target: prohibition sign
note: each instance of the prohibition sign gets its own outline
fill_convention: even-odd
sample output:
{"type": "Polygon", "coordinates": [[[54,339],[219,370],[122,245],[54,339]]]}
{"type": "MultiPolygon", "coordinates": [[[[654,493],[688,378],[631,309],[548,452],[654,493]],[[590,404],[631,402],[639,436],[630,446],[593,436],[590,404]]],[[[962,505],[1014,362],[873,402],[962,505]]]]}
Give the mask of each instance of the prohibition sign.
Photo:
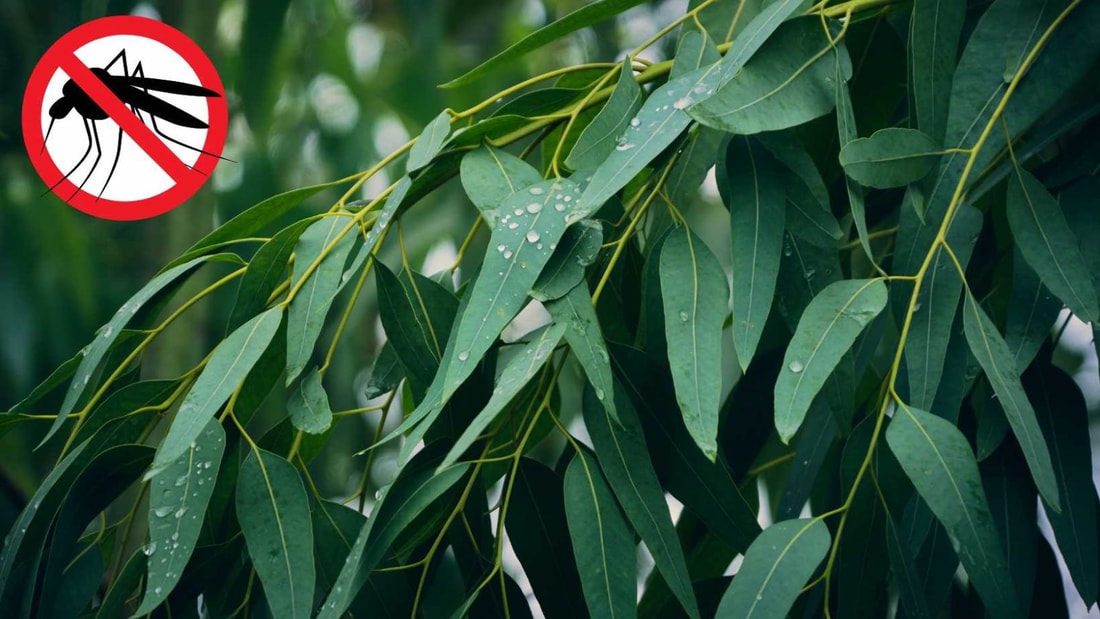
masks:
{"type": "Polygon", "coordinates": [[[177,207],[193,195],[209,178],[217,164],[225,142],[228,120],[224,91],[216,69],[198,45],[180,31],[157,20],[133,16],[115,16],[94,20],[69,31],[49,48],[33,70],[24,95],[22,117],[24,140],[31,162],[46,186],[75,208],[93,216],[114,220],[133,220],[154,217],[177,207]]]}

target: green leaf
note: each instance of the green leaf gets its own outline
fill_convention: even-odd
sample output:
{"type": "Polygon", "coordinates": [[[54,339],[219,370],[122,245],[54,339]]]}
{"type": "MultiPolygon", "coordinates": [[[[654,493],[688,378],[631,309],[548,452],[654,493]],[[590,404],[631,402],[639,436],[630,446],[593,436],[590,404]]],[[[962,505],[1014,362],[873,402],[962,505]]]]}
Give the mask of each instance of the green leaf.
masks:
{"type": "Polygon", "coordinates": [[[875,132],[870,137],[856,139],[844,145],[839,154],[839,161],[848,176],[865,186],[884,189],[901,186],[918,181],[929,173],[939,160],[941,149],[933,138],[919,130],[900,128],[887,128],[875,132]]]}
{"type": "Polygon", "coordinates": [[[178,582],[195,549],[214,487],[225,446],[225,432],[217,421],[212,418],[193,443],[152,482],[149,494],[148,525],[150,542],[143,550],[148,559],[147,581],[144,598],[135,615],[142,615],[150,612],[166,600],[178,582]]]}
{"type": "Polygon", "coordinates": [[[531,337],[529,342],[505,363],[491,397],[486,405],[469,424],[456,441],[439,466],[439,470],[445,469],[457,461],[509,404],[531,381],[545,365],[566,331],[566,324],[556,323],[542,330],[537,336],[531,337]]]}
{"type": "Polygon", "coordinates": [[[1060,302],[1048,291],[1032,268],[1026,263],[1017,245],[1013,253],[1013,265],[1012,286],[1006,314],[1005,341],[1013,357],[1018,375],[1022,374],[1032,362],[1042,345],[1050,336],[1050,330],[1062,308],[1060,302]]]}
{"type": "Polygon", "coordinates": [[[463,75],[442,85],[446,88],[453,88],[470,83],[478,79],[526,54],[566,35],[621,13],[634,6],[640,4],[642,0],[598,0],[578,9],[526,36],[491,58],[463,75]]]}
{"type": "Polygon", "coordinates": [[[1039,531],[1035,513],[1036,492],[1017,449],[1013,446],[998,450],[979,465],[992,516],[999,531],[1013,585],[1024,613],[1031,607],[1035,575],[1036,551],[1039,531]]]}
{"type": "Polygon", "coordinates": [[[581,284],[574,287],[570,293],[556,300],[547,303],[545,307],[555,322],[566,325],[565,339],[595,391],[595,395],[611,418],[618,420],[618,414],[613,396],[614,390],[613,379],[607,347],[592,301],[586,285],[581,284]]]}
{"type": "Polygon", "coordinates": [[[275,106],[275,98],[279,91],[280,72],[271,59],[279,57],[290,0],[276,0],[272,2],[249,1],[245,4],[239,51],[235,88],[240,98],[241,108],[251,129],[264,137],[269,130],[275,106]]]}
{"type": "Polygon", "coordinates": [[[812,157],[793,131],[783,131],[763,134],[756,137],[789,171],[786,176],[786,227],[791,233],[822,248],[833,248],[844,235],[831,211],[829,192],[812,157]]]}
{"type": "MultiPolygon", "coordinates": [[[[834,62],[834,76],[836,99],[837,132],[839,144],[842,148],[859,137],[851,96],[848,85],[843,81],[843,65],[837,55],[834,62]]],[[[862,187],[847,176],[844,178],[849,207],[857,233],[858,238],[866,256],[871,263],[875,262],[874,255],[871,249],[867,228],[864,197],[862,187]]]]}
{"type": "MultiPolygon", "coordinates": [[[[904,350],[909,388],[909,402],[918,408],[936,410],[933,406],[944,372],[952,332],[943,325],[950,325],[957,313],[963,282],[951,257],[942,247],[937,247],[923,279],[911,317],[908,339],[904,350]]],[[[953,223],[947,233],[947,241],[964,270],[968,265],[975,243],[983,224],[983,214],[967,204],[957,210],[953,223]]],[[[919,225],[917,215],[907,211],[901,218],[901,226],[919,225]]],[[[899,305],[904,311],[908,311],[908,296],[899,305]]],[[[924,232],[934,234],[932,228],[925,228],[924,232]]]]}
{"type": "Polygon", "coordinates": [[[238,239],[250,237],[272,223],[308,198],[325,189],[343,184],[343,180],[295,189],[265,199],[224,223],[188,249],[183,255],[169,263],[161,270],[161,274],[208,252],[213,249],[238,239]]]}
{"type": "Polygon", "coordinates": [[[1017,373],[1013,356],[996,328],[972,295],[967,293],[964,310],[964,331],[971,350],[982,367],[997,396],[1012,429],[1023,451],[1033,478],[1042,497],[1056,511],[1060,509],[1059,494],[1048,449],[1037,423],[1035,413],[1025,393],[1017,373]]]}
{"type": "Polygon", "coordinates": [[[25,397],[17,403],[10,407],[9,413],[29,413],[33,411],[33,407],[61,385],[71,380],[81,363],[86,351],[81,350],[60,365],[44,380],[40,383],[25,397]]]}
{"type": "Polygon", "coordinates": [[[776,523],[764,530],[747,550],[741,567],[720,602],[716,616],[720,619],[733,618],[783,619],[787,616],[800,593],[828,551],[831,543],[828,527],[820,520],[799,519],[776,523]]]}
{"type": "Polygon", "coordinates": [[[131,598],[140,585],[146,574],[147,556],[139,549],[133,553],[115,577],[102,601],[96,610],[95,619],[116,619],[124,614],[124,609],[131,598]]]}
{"type": "Polygon", "coordinates": [[[1100,555],[1097,538],[1097,499],[1092,477],[1092,459],[1088,428],[1089,422],[1085,402],[1077,385],[1059,369],[1045,365],[1029,378],[1029,391],[1036,395],[1036,408],[1039,424],[1050,446],[1060,497],[1064,498],[1061,513],[1047,510],[1050,525],[1074,583],[1086,607],[1091,607],[1097,600],[1100,577],[1100,555]]]}
{"type": "Polygon", "coordinates": [[[410,149],[406,165],[407,173],[412,173],[424,167],[439,153],[446,141],[450,132],[451,114],[445,110],[435,117],[424,129],[410,149]]]}
{"type": "Polygon", "coordinates": [[[63,402],[53,423],[39,444],[47,442],[61,426],[75,407],[87,387],[90,380],[111,347],[129,321],[153,296],[190,272],[209,258],[200,257],[167,270],[156,276],[126,301],[97,333],[97,337],[85,349],[83,356],[67,391],[63,402]]]}
{"type": "Polygon", "coordinates": [[[158,475],[187,451],[191,443],[199,437],[209,421],[245,378],[269,345],[278,329],[282,319],[282,308],[275,307],[257,316],[237,329],[218,345],[211,355],[202,371],[185,397],[167,433],[157,449],[152,468],[146,476],[147,480],[158,475]]]}
{"type": "Polygon", "coordinates": [[[897,526],[891,518],[886,518],[887,549],[889,554],[892,571],[898,588],[901,607],[906,611],[906,616],[916,619],[931,619],[933,615],[928,608],[927,600],[924,593],[924,585],[920,578],[908,541],[901,538],[897,526]]]}
{"type": "Polygon", "coordinates": [[[815,399],[807,413],[806,419],[799,432],[795,447],[794,456],[787,473],[783,490],[775,515],[776,520],[785,520],[797,517],[810,498],[825,459],[837,437],[836,416],[831,414],[823,399],[815,399]]]}
{"type": "Polygon", "coordinates": [[[542,175],[534,168],[522,160],[504,151],[495,149],[487,145],[470,152],[464,156],[460,165],[460,176],[463,187],[467,195],[481,213],[483,217],[493,228],[497,227],[499,218],[506,212],[502,203],[510,196],[543,180],[542,175]]]}
{"type": "Polygon", "coordinates": [[[444,360],[425,396],[416,409],[387,439],[399,435],[416,426],[409,434],[400,452],[400,461],[405,462],[415,445],[425,434],[456,390],[472,373],[503,329],[526,304],[529,292],[567,229],[565,195],[576,199],[580,191],[568,178],[543,181],[511,196],[503,203],[504,211],[489,240],[490,248],[485,257],[479,275],[466,295],[469,301],[462,310],[444,354],[444,360]]]}
{"type": "MultiPolygon", "coordinates": [[[[367,232],[363,243],[340,279],[336,291],[342,290],[345,285],[360,273],[367,259],[376,251],[376,247],[398,210],[414,188],[414,183],[426,183],[430,185],[435,174],[440,174],[436,171],[443,166],[439,165],[433,165],[419,175],[415,182],[407,175],[399,180],[393,190],[387,198],[373,225],[367,232]]],[[[443,174],[448,178],[454,171],[443,174]]],[[[348,236],[353,236],[350,232],[348,236]]]]}
{"type": "MultiPolygon", "coordinates": [[[[745,135],[797,126],[832,111],[835,104],[833,47],[819,17],[806,17],[785,22],[764,42],[747,63],[711,96],[688,108],[692,117],[704,125],[728,132],[745,135]]],[[[851,76],[851,63],[843,43],[838,43],[835,48],[842,64],[842,75],[845,81],[851,76]]]]}
{"type": "Polygon", "coordinates": [[[419,397],[430,383],[438,370],[443,351],[450,336],[451,327],[458,308],[458,302],[455,296],[438,284],[417,274],[411,276],[406,272],[400,280],[381,261],[374,263],[378,294],[379,314],[389,340],[393,342],[393,351],[401,362],[414,393],[419,397]]]}
{"type": "Polygon", "coordinates": [[[781,440],[788,442],[798,430],[813,400],[835,368],[863,330],[884,308],[887,300],[886,286],[881,279],[868,280],[846,280],[831,284],[815,297],[803,313],[785,354],[783,364],[775,388],[775,424],[781,440]]]}
{"type": "Polygon", "coordinates": [[[323,385],[321,376],[315,367],[306,372],[297,385],[289,394],[286,405],[290,420],[296,429],[309,434],[321,434],[331,427],[333,419],[328,397],[323,385]]]}
{"type": "Polygon", "coordinates": [[[547,617],[584,617],[586,610],[567,525],[561,477],[546,466],[530,458],[521,458],[516,473],[513,491],[505,523],[509,540],[529,579],[535,597],[547,617]]]}
{"type": "Polygon", "coordinates": [[[468,469],[467,465],[456,465],[433,475],[434,467],[403,474],[397,479],[375,506],[371,517],[361,530],[342,569],[319,614],[317,619],[333,619],[343,616],[358,592],[398,537],[417,517],[465,475],[468,469]]]}
{"type": "Polygon", "coordinates": [[[570,223],[586,218],[595,212],[679,137],[692,121],[685,110],[695,101],[716,87],[718,63],[684,75],[661,86],[645,101],[637,115],[631,118],[624,133],[620,134],[616,147],[600,164],[566,220],[570,223]]]}
{"type": "Polygon", "coordinates": [[[634,539],[605,479],[592,457],[580,451],[567,468],[564,480],[565,510],[577,566],[589,612],[592,617],[635,617],[636,582],[633,568],[635,561],[634,539]]]}
{"type": "Polygon", "coordinates": [[[730,140],[725,153],[724,177],[727,187],[726,203],[730,211],[733,263],[732,331],[737,357],[743,371],[747,370],[757,348],[771,309],[779,269],[785,223],[786,190],[778,163],[770,153],[751,138],[735,136],[730,140]]]}
{"type": "Polygon", "coordinates": [[[1087,266],[1079,248],[1078,241],[1069,227],[1058,203],[1038,180],[1025,170],[1018,169],[1013,178],[1009,179],[1006,206],[1006,214],[1017,246],[1024,257],[1050,291],[1060,298],[1077,316],[1086,321],[1100,321],[1100,310],[1087,266]]]}
{"type": "Polygon", "coordinates": [[[925,502],[946,529],[961,561],[990,614],[999,617],[1017,617],[1021,615],[998,536],[981,483],[976,462],[965,437],[950,422],[920,410],[901,405],[887,428],[886,437],[891,450],[925,502]]]}
{"type": "Polygon", "coordinates": [[[332,302],[341,285],[341,277],[345,261],[356,239],[356,229],[348,230],[337,242],[337,238],[350,221],[345,217],[327,216],[313,223],[302,233],[295,246],[295,260],[291,283],[292,289],[300,285],[288,308],[286,385],[291,385],[308,363],[332,302]],[[302,284],[302,279],[311,265],[320,259],[319,264],[302,284]],[[335,245],[322,259],[322,253],[331,244],[335,245]]]}
{"type": "Polygon", "coordinates": [[[257,250],[240,281],[236,301],[232,308],[226,332],[231,332],[249,319],[263,311],[269,298],[279,285],[286,281],[287,266],[298,238],[309,223],[304,221],[290,226],[281,231],[257,250]]]}
{"type": "Polygon", "coordinates": [[[914,0],[909,25],[909,74],[911,85],[911,113],[917,127],[935,140],[942,139],[946,130],[949,100],[966,10],[966,4],[953,0],[914,0]]]}
{"type": "Polygon", "coordinates": [[[599,221],[585,220],[567,229],[558,248],[553,253],[530,292],[532,298],[544,302],[564,297],[584,280],[587,267],[595,262],[602,246],[603,236],[602,227],[599,221]]]}
{"type": "Polygon", "coordinates": [[[721,338],[728,300],[728,288],[725,274],[717,260],[707,247],[686,225],[670,234],[663,246],[660,257],[660,278],[668,353],[677,400],[689,432],[704,454],[713,461],[717,454],[718,414],[722,383],[721,338]]]}
{"type": "Polygon", "coordinates": [[[313,531],[308,498],[297,469],[280,456],[261,450],[253,450],[241,465],[236,489],[236,513],[254,567],[262,585],[267,602],[274,617],[310,617],[313,606],[315,571],[313,548],[313,531]]]}
{"type": "MultiPolygon", "coordinates": [[[[765,43],[771,39],[776,31],[789,17],[806,4],[804,0],[775,0],[756,14],[735,37],[730,48],[721,61],[720,85],[724,85],[738,74],[748,61],[765,43]]],[[[744,3],[740,3],[735,11],[735,15],[745,9],[744,3]]],[[[731,34],[728,25],[725,31],[731,34]]]]}
{"type": "Polygon", "coordinates": [[[387,341],[383,346],[372,368],[370,378],[364,390],[365,398],[375,398],[392,390],[405,378],[405,371],[396,354],[395,348],[391,342],[387,341]]]}
{"type": "Polygon", "coordinates": [[[635,78],[634,73],[629,63],[624,63],[620,71],[619,79],[608,101],[592,121],[585,129],[565,161],[566,165],[573,170],[597,167],[614,152],[617,138],[625,133],[631,119],[635,117],[642,105],[642,91],[635,78]]]}
{"type": "Polygon", "coordinates": [[[652,464],[642,427],[625,391],[620,387],[613,392],[622,412],[617,423],[604,413],[604,404],[592,389],[585,389],[582,409],[586,427],[589,431],[598,460],[610,486],[630,523],[653,556],[657,569],[678,599],[689,617],[699,618],[699,612],[681,545],[670,517],[663,492],[652,464]]]}

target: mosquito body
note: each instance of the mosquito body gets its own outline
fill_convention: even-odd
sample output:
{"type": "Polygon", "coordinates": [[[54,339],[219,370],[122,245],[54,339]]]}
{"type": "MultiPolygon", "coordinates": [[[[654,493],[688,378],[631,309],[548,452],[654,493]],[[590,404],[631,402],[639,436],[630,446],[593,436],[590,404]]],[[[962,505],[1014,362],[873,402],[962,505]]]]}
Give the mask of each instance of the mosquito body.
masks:
{"type": "MultiPolygon", "coordinates": [[[[202,86],[170,80],[146,77],[140,61],[131,73],[128,66],[125,50],[121,50],[104,68],[91,68],[91,72],[144,123],[143,112],[149,116],[149,123],[154,132],[165,140],[196,152],[222,158],[215,154],[187,144],[165,134],[157,124],[157,118],[180,127],[206,129],[209,125],[199,118],[153,94],[157,92],[179,95],[203,97],[222,97],[220,93],[202,86]],[[123,75],[109,73],[110,68],[121,60],[123,75]]],[[[83,120],[88,145],[83,155],[69,171],[46,192],[52,191],[85,163],[94,146],[96,153],[91,168],[73,194],[74,197],[86,184],[99,164],[103,155],[96,123],[110,117],[74,80],[70,79],[62,86],[62,96],[50,106],[48,113],[51,119],[43,143],[43,149],[55,122],[74,112],[83,120]]],[[[97,200],[106,189],[118,164],[122,141],[122,130],[119,126],[112,166],[106,180],[97,195],[97,200]]]]}

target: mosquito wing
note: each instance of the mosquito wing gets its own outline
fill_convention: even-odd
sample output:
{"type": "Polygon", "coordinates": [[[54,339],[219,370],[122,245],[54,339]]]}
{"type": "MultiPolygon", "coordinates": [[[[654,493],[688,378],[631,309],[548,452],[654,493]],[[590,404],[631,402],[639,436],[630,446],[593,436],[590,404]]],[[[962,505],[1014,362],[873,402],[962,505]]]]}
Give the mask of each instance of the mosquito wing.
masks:
{"type": "Polygon", "coordinates": [[[193,128],[207,128],[208,124],[187,112],[151,94],[133,86],[126,86],[119,88],[113,89],[122,101],[179,126],[193,128]]]}
{"type": "Polygon", "coordinates": [[[180,95],[210,97],[221,97],[220,93],[202,86],[170,80],[144,77],[112,76],[112,80],[126,85],[144,89],[180,95]]]}

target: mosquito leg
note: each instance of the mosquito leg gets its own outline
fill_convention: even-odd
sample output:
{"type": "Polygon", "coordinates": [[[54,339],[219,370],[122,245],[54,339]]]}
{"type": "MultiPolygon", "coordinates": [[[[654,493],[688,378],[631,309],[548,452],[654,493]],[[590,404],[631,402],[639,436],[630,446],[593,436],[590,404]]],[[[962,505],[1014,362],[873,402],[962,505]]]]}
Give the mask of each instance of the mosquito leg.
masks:
{"type": "Polygon", "coordinates": [[[109,183],[118,164],[120,156],[122,140],[123,140],[123,132],[120,126],[119,128],[117,137],[116,150],[113,161],[108,176],[96,198],[97,202],[101,198],[109,183]]]}
{"type": "Polygon", "coordinates": [[[98,165],[102,156],[102,150],[95,121],[91,121],[91,130],[97,153],[90,169],[85,178],[69,198],[71,200],[76,196],[88,181],[98,165]]]}
{"type": "Polygon", "coordinates": [[[123,76],[130,76],[127,61],[126,50],[123,48],[104,68],[104,70],[108,70],[117,62],[121,60],[123,67],[123,76]]]}
{"type": "Polygon", "coordinates": [[[91,151],[92,147],[92,134],[89,125],[89,120],[83,117],[84,127],[86,132],[87,148],[85,152],[76,164],[60,179],[56,182],[45,192],[41,195],[45,195],[51,192],[59,185],[73,174],[84,163],[91,151]]]}

